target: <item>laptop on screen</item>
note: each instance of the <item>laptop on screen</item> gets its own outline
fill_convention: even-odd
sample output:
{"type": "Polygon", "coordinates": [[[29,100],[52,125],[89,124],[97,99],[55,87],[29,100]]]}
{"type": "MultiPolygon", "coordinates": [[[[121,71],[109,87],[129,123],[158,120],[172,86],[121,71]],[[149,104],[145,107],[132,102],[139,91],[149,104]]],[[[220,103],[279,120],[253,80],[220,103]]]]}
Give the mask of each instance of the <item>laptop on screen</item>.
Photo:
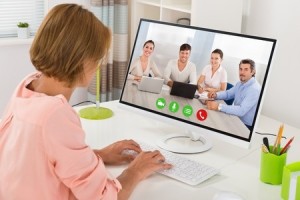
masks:
{"type": "Polygon", "coordinates": [[[155,78],[151,77],[143,76],[139,84],[138,85],[138,90],[143,91],[154,93],[160,93],[162,89],[164,81],[164,79],[159,78],[155,78]]]}
{"type": "Polygon", "coordinates": [[[173,84],[172,89],[171,87],[170,95],[173,95],[182,97],[186,98],[193,99],[196,91],[197,89],[197,85],[186,83],[174,81],[173,84]]]}

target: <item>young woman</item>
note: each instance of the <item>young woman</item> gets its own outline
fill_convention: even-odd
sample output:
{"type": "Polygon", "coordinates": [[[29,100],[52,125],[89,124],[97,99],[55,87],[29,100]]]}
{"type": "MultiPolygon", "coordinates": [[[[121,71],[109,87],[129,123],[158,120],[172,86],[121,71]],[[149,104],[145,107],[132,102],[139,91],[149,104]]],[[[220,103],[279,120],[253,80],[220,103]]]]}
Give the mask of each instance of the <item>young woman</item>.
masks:
{"type": "Polygon", "coordinates": [[[143,46],[143,54],[136,59],[135,59],[131,65],[129,70],[128,79],[139,81],[140,81],[142,76],[148,76],[150,75],[156,77],[162,77],[162,76],[157,66],[154,61],[150,58],[151,55],[154,50],[155,46],[154,41],[150,40],[149,40],[145,42],[143,46]]]}
{"type": "Polygon", "coordinates": [[[142,152],[138,144],[132,140],[119,141],[103,149],[93,150],[85,144],[85,134],[81,126],[80,120],[77,114],[67,102],[75,88],[79,86],[87,86],[91,80],[99,64],[106,55],[110,45],[111,37],[110,31],[89,11],[76,4],[62,4],[53,8],[45,18],[36,35],[30,50],[31,60],[37,71],[24,79],[17,88],[10,101],[0,124],[0,199],[41,199],[46,200],[91,199],[127,199],[137,184],[156,170],[171,168],[169,164],[164,163],[164,158],[158,151],[150,152],[142,152]],[[126,170],[116,178],[109,176],[103,164],[122,164],[126,162],[131,162],[126,170]],[[140,152],[135,158],[122,153],[126,148],[140,152]]]}
{"type": "Polygon", "coordinates": [[[210,61],[210,65],[208,65],[204,67],[200,76],[198,80],[198,90],[201,94],[204,91],[211,92],[215,92],[222,91],[226,90],[227,84],[227,74],[226,70],[222,67],[221,63],[223,59],[223,54],[222,50],[218,49],[214,49],[216,50],[212,51],[210,61]]]}

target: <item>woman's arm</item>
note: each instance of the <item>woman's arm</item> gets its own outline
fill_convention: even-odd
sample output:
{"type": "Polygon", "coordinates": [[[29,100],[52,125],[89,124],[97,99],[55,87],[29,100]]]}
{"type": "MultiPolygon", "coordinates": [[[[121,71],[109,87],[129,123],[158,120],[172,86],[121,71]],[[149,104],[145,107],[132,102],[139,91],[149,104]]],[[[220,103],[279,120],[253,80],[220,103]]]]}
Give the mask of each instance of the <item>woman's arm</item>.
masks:
{"type": "Polygon", "coordinates": [[[124,154],[124,150],[133,150],[138,153],[141,152],[141,148],[139,146],[135,141],[131,140],[123,140],[114,143],[102,149],[98,150],[94,150],[94,152],[98,158],[101,158],[105,164],[113,165],[117,165],[131,162],[134,158],[134,156],[128,154],[124,154]]]}
{"type": "Polygon", "coordinates": [[[204,85],[205,75],[200,75],[200,76],[197,83],[198,87],[198,92],[201,93],[204,91],[204,85]]]}
{"type": "Polygon", "coordinates": [[[221,82],[221,85],[219,91],[225,91],[227,88],[227,82],[221,82]]]}
{"type": "Polygon", "coordinates": [[[150,68],[152,71],[155,77],[159,77],[162,78],[162,75],[159,70],[155,62],[154,61],[150,61],[150,68]]]}
{"type": "Polygon", "coordinates": [[[131,64],[128,74],[127,79],[132,80],[140,81],[142,76],[142,73],[139,71],[142,71],[140,63],[140,59],[138,58],[131,64]]]}
{"type": "Polygon", "coordinates": [[[102,159],[105,164],[113,164],[113,165],[126,163],[131,162],[126,170],[123,171],[121,175],[117,177],[118,180],[122,186],[122,188],[118,194],[118,200],[127,200],[138,183],[153,173],[158,170],[167,169],[171,168],[171,165],[164,162],[165,158],[163,157],[159,151],[147,152],[142,152],[139,146],[135,141],[131,140],[124,140],[112,144],[103,149],[99,150],[93,150],[99,159],[102,159]],[[133,150],[137,152],[137,156],[132,155],[124,153],[124,150],[133,150]]]}
{"type": "Polygon", "coordinates": [[[196,65],[194,63],[190,62],[189,65],[190,65],[190,69],[189,80],[190,84],[197,84],[197,78],[196,65]]]}
{"type": "Polygon", "coordinates": [[[117,178],[121,184],[122,185],[122,189],[121,190],[118,194],[118,200],[127,200],[130,196],[137,184],[147,177],[154,173],[154,172],[158,170],[169,169],[173,166],[164,162],[165,158],[163,157],[159,151],[154,151],[152,152],[141,152],[130,164],[126,170],[124,170],[122,174],[117,178]]]}
{"type": "Polygon", "coordinates": [[[172,67],[172,60],[170,60],[167,65],[164,71],[163,77],[165,81],[165,84],[167,84],[173,81],[170,79],[172,67]]]}
{"type": "Polygon", "coordinates": [[[220,88],[216,88],[208,87],[204,89],[205,91],[210,92],[214,92],[225,91],[227,87],[227,83],[221,83],[221,84],[220,88]]]}

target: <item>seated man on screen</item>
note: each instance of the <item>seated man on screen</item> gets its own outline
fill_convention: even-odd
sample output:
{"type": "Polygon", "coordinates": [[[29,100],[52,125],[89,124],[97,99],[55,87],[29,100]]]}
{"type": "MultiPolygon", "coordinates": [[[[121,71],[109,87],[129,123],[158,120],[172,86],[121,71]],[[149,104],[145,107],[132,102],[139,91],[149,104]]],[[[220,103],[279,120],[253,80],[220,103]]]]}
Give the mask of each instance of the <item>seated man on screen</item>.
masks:
{"type": "Polygon", "coordinates": [[[173,83],[173,81],[183,82],[188,83],[195,84],[197,83],[197,79],[196,68],[195,64],[191,62],[188,60],[191,52],[191,47],[189,44],[185,43],[180,46],[179,57],[179,59],[174,59],[169,61],[166,68],[164,72],[164,76],[165,82],[168,86],[172,87],[173,83]]]}
{"type": "Polygon", "coordinates": [[[230,89],[225,91],[215,92],[209,92],[208,95],[211,98],[222,100],[226,100],[234,98],[234,102],[233,105],[228,105],[219,103],[215,101],[207,101],[207,105],[208,109],[221,111],[222,112],[238,116],[242,121],[248,128],[250,130],[252,129],[252,125],[256,109],[260,94],[261,89],[260,85],[255,78],[255,72],[256,74],[255,66],[255,62],[250,59],[245,59],[240,61],[239,68],[239,74],[240,80],[235,86],[230,89]]]}

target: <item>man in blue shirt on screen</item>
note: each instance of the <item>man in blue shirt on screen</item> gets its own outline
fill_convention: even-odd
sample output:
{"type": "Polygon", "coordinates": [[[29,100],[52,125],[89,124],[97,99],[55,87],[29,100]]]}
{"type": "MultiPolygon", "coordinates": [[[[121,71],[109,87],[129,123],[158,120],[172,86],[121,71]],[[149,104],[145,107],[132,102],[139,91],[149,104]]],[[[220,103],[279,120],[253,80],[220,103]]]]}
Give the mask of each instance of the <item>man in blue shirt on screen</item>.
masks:
{"type": "Polygon", "coordinates": [[[210,92],[207,97],[213,98],[219,100],[228,100],[234,98],[234,102],[233,105],[222,104],[215,101],[207,101],[207,108],[213,110],[217,110],[225,113],[234,115],[238,116],[247,127],[251,130],[256,109],[260,94],[261,89],[260,85],[255,78],[256,69],[255,68],[255,62],[250,59],[242,59],[239,65],[239,74],[240,80],[235,86],[230,89],[225,91],[215,92],[210,92]]]}

